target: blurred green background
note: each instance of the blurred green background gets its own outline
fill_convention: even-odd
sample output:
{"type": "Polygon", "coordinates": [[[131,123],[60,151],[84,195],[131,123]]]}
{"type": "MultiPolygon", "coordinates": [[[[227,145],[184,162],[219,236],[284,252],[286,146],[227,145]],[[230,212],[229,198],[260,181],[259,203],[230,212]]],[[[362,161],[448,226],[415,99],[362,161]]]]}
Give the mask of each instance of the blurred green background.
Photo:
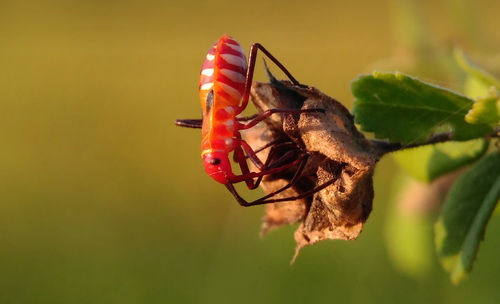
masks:
{"type": "MultiPolygon", "coordinates": [[[[200,112],[197,89],[200,66],[210,45],[224,33],[232,35],[247,49],[252,42],[261,42],[290,69],[301,82],[313,85],[351,107],[350,81],[362,72],[368,72],[381,61],[394,57],[398,50],[412,47],[402,21],[412,21],[399,11],[401,1],[245,1],[113,1],[0,1],[0,250],[0,303],[284,303],[288,302],[327,303],[499,303],[500,264],[498,258],[500,223],[497,217],[492,220],[472,275],[458,287],[452,285],[431,251],[430,268],[415,275],[399,271],[391,261],[385,232],[396,168],[391,158],[383,159],[375,174],[375,208],[357,242],[329,241],[304,249],[293,267],[288,266],[294,251],[293,226],[278,230],[261,239],[259,233],[263,207],[240,208],[228,192],[205,175],[199,154],[200,134],[197,130],[174,128],[174,118],[196,118],[200,112]]],[[[459,42],[488,51],[498,50],[500,38],[498,23],[499,2],[475,1],[465,11],[460,1],[420,1],[418,7],[432,37],[422,36],[423,41],[459,42]]],[[[266,80],[259,61],[256,79],[266,80]]],[[[257,198],[261,190],[246,194],[257,198]]],[[[419,77],[434,77],[424,71],[419,77]]]]}

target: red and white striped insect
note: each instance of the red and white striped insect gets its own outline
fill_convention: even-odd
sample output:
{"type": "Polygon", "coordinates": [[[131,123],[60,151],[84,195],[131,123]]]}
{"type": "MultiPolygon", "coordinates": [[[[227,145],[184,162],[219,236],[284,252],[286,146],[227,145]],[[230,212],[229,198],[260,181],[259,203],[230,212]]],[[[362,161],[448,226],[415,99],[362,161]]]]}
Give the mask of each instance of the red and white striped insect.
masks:
{"type": "MultiPolygon", "coordinates": [[[[237,41],[224,34],[210,49],[202,66],[199,87],[201,105],[203,110],[202,119],[177,120],[175,125],[202,129],[201,155],[203,159],[205,171],[215,180],[225,185],[242,206],[248,206],[281,201],[289,201],[308,196],[321,189],[316,188],[306,193],[296,197],[273,199],[269,198],[292,186],[299,177],[307,159],[306,155],[297,153],[298,148],[292,149],[271,163],[269,158],[263,163],[247,142],[242,139],[239,131],[251,128],[274,113],[288,113],[325,112],[321,109],[292,110],[288,109],[271,109],[259,115],[246,118],[237,116],[247,107],[257,53],[259,49],[276,64],[289,78],[295,85],[300,84],[278,60],[261,45],[257,43],[253,44],[250,49],[248,64],[243,50],[237,41]],[[263,176],[276,173],[297,165],[298,168],[290,184],[253,202],[246,202],[236,191],[232,184],[245,181],[249,190],[257,187],[263,176]],[[229,158],[230,152],[234,152],[234,160],[239,164],[242,174],[238,175],[233,173],[229,158]],[[260,172],[250,172],[247,162],[247,158],[255,164],[260,172]]],[[[269,147],[277,143],[271,143],[264,148],[269,147]]]]}

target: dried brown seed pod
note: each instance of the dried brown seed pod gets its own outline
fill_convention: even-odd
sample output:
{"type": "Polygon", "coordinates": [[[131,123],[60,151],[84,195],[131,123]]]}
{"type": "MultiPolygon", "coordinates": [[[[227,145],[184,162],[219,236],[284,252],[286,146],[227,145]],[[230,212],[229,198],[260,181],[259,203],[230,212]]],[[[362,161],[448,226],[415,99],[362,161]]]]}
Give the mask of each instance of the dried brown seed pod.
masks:
{"type": "MultiPolygon", "coordinates": [[[[265,233],[271,229],[302,221],[294,236],[297,244],[296,257],[302,247],[327,239],[336,239],[351,240],[357,238],[372,208],[373,192],[372,178],[374,166],[383,153],[378,145],[367,139],[355,127],[353,117],[345,107],[336,100],[311,87],[303,86],[295,86],[286,81],[277,81],[272,78],[270,83],[254,83],[251,93],[253,102],[260,113],[272,108],[289,109],[307,109],[318,108],[325,109],[325,113],[314,113],[273,115],[263,126],[252,128],[245,133],[246,140],[255,148],[273,140],[292,141],[309,155],[306,167],[299,182],[291,188],[281,193],[280,197],[296,196],[333,179],[333,183],[310,197],[295,201],[270,204],[266,205],[266,214],[263,221],[262,232],[265,233]]],[[[294,168],[292,170],[265,177],[261,187],[268,193],[275,191],[290,181],[294,168]]],[[[266,159],[264,150],[259,156],[266,159]]]]}

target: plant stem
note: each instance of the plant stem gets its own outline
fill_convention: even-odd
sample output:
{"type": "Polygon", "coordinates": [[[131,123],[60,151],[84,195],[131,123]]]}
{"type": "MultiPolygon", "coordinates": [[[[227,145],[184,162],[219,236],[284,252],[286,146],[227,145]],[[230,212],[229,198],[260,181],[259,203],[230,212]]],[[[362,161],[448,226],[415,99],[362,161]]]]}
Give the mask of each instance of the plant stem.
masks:
{"type": "MultiPolygon", "coordinates": [[[[432,135],[426,142],[408,144],[404,145],[400,143],[383,141],[379,140],[370,140],[373,145],[381,152],[381,156],[385,154],[402,150],[440,143],[451,141],[453,141],[453,132],[445,132],[432,135]]],[[[485,136],[486,139],[500,137],[500,127],[496,127],[493,133],[485,136]]]]}

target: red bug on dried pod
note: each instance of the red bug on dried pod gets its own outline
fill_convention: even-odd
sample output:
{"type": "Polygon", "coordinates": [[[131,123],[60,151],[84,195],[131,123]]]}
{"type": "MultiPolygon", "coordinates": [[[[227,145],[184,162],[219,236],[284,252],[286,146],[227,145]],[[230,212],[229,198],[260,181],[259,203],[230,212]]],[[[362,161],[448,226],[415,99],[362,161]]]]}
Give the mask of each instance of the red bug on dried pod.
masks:
{"type": "Polygon", "coordinates": [[[264,147],[255,151],[241,136],[240,131],[251,128],[268,117],[275,113],[302,114],[300,113],[324,112],[324,109],[272,109],[251,117],[239,117],[248,104],[257,52],[259,49],[286,74],[294,85],[300,84],[277,59],[258,43],[254,43],[250,49],[248,64],[243,50],[237,41],[227,35],[223,35],[210,49],[202,66],[199,85],[200,99],[202,110],[202,119],[184,119],[176,120],[176,125],[185,127],[198,128],[202,129],[201,155],[203,159],[205,171],[215,180],[225,185],[241,205],[249,206],[284,201],[289,201],[308,196],[322,189],[328,185],[321,185],[299,196],[275,199],[271,198],[293,185],[300,176],[307,160],[307,153],[291,142],[271,142],[264,147]],[[233,184],[244,181],[249,189],[255,189],[259,184],[263,176],[277,173],[292,167],[297,167],[294,177],[289,184],[255,201],[247,202],[237,192],[233,184]],[[241,170],[241,175],[234,175],[228,155],[234,153],[233,159],[239,166],[241,170]],[[271,148],[266,161],[262,162],[255,153],[265,148],[271,148]],[[281,155],[276,155],[276,147],[284,145],[292,146],[289,150],[281,155]],[[248,158],[260,171],[250,172],[247,162],[248,158]]]}

